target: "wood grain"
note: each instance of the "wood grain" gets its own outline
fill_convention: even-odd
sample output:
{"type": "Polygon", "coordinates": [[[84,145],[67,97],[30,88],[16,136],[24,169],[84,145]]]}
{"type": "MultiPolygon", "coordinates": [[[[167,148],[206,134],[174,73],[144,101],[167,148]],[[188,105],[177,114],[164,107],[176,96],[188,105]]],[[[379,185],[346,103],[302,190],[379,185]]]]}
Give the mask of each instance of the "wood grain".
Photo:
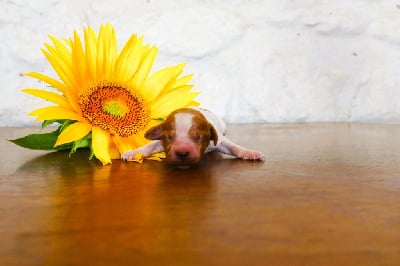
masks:
{"type": "Polygon", "coordinates": [[[145,162],[143,165],[115,160],[112,165],[103,167],[96,161],[87,161],[88,151],[81,151],[69,157],[67,152],[49,153],[22,149],[4,140],[39,131],[31,128],[0,128],[0,183],[0,265],[400,265],[400,125],[331,124],[290,124],[278,125],[254,124],[249,125],[230,125],[229,138],[246,147],[261,150],[266,156],[266,163],[247,162],[214,154],[208,155],[199,167],[186,170],[178,170],[157,162],[145,162]]]}

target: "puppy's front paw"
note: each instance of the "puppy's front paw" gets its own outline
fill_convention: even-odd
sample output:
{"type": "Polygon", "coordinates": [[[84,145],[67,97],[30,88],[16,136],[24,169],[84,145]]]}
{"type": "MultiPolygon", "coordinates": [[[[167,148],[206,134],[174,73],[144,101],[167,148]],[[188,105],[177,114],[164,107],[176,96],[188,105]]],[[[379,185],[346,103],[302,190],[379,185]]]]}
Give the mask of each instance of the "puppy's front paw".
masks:
{"type": "Polygon", "coordinates": [[[126,152],[121,156],[122,161],[123,160],[126,161],[130,161],[134,160],[136,155],[137,155],[139,151],[137,150],[130,150],[126,152]]]}
{"type": "Polygon", "coordinates": [[[265,161],[265,157],[263,153],[256,151],[244,151],[244,152],[240,154],[240,158],[244,159],[245,160],[251,160],[256,161],[256,160],[264,162],[265,161]]]}

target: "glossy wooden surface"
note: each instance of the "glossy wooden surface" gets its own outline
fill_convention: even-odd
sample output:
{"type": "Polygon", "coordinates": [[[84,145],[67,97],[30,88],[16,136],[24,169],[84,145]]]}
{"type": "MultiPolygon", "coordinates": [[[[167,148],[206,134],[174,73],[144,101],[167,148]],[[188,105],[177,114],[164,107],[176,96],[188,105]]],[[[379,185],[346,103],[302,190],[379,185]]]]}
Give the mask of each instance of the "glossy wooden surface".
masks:
{"type": "Polygon", "coordinates": [[[177,170],[156,162],[146,162],[142,165],[115,160],[112,165],[103,167],[95,161],[87,161],[87,151],[78,152],[69,158],[67,153],[49,153],[25,150],[7,142],[5,138],[13,138],[38,131],[34,129],[1,128],[0,181],[0,265],[400,265],[400,125],[320,124],[288,124],[284,125],[230,125],[229,137],[241,144],[265,152],[267,163],[246,162],[211,154],[197,169],[177,170]]]}

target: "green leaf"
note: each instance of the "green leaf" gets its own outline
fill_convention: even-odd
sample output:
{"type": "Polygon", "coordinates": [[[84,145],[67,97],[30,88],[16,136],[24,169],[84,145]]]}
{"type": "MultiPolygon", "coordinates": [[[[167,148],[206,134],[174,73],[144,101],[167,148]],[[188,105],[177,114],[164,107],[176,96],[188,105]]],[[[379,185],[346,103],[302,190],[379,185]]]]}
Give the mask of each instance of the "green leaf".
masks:
{"type": "Polygon", "coordinates": [[[95,157],[94,152],[92,146],[88,147],[90,148],[90,151],[89,160],[91,160],[95,157]]]}
{"type": "Polygon", "coordinates": [[[42,129],[43,129],[48,126],[54,123],[57,123],[62,124],[66,122],[68,120],[46,120],[44,121],[43,122],[41,128],[42,129]]]}
{"type": "Polygon", "coordinates": [[[64,121],[59,128],[58,127],[59,133],[60,133],[70,125],[76,122],[75,120],[64,120],[64,121]]]}
{"type": "Polygon", "coordinates": [[[15,144],[25,148],[36,150],[55,150],[57,151],[70,149],[72,148],[72,144],[66,144],[55,147],[54,146],[57,140],[59,134],[59,130],[55,130],[55,131],[47,133],[33,134],[31,134],[21,138],[10,140],[9,141],[15,144]]]}
{"type": "Polygon", "coordinates": [[[80,140],[74,141],[69,155],[71,158],[71,155],[77,151],[77,149],[82,148],[90,148],[91,146],[91,139],[85,137],[80,140]]]}

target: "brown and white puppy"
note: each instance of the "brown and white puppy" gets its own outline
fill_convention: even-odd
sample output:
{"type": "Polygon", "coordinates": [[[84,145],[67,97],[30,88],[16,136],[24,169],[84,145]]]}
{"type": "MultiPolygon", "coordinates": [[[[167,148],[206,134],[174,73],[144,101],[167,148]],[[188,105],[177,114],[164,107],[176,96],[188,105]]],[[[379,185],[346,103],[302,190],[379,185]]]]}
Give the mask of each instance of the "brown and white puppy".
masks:
{"type": "Polygon", "coordinates": [[[166,161],[171,164],[185,166],[194,165],[201,161],[203,154],[214,150],[246,160],[256,160],[265,161],[264,155],[260,152],[249,150],[234,143],[225,137],[227,129],[226,125],[223,120],[219,118],[211,112],[205,109],[197,108],[180,108],[171,113],[163,123],[151,128],[145,133],[145,137],[153,141],[146,145],[138,149],[125,152],[122,156],[122,160],[130,160],[134,158],[137,153],[142,152],[144,157],[147,157],[154,153],[158,152],[165,151],[166,155],[166,161]]]}

